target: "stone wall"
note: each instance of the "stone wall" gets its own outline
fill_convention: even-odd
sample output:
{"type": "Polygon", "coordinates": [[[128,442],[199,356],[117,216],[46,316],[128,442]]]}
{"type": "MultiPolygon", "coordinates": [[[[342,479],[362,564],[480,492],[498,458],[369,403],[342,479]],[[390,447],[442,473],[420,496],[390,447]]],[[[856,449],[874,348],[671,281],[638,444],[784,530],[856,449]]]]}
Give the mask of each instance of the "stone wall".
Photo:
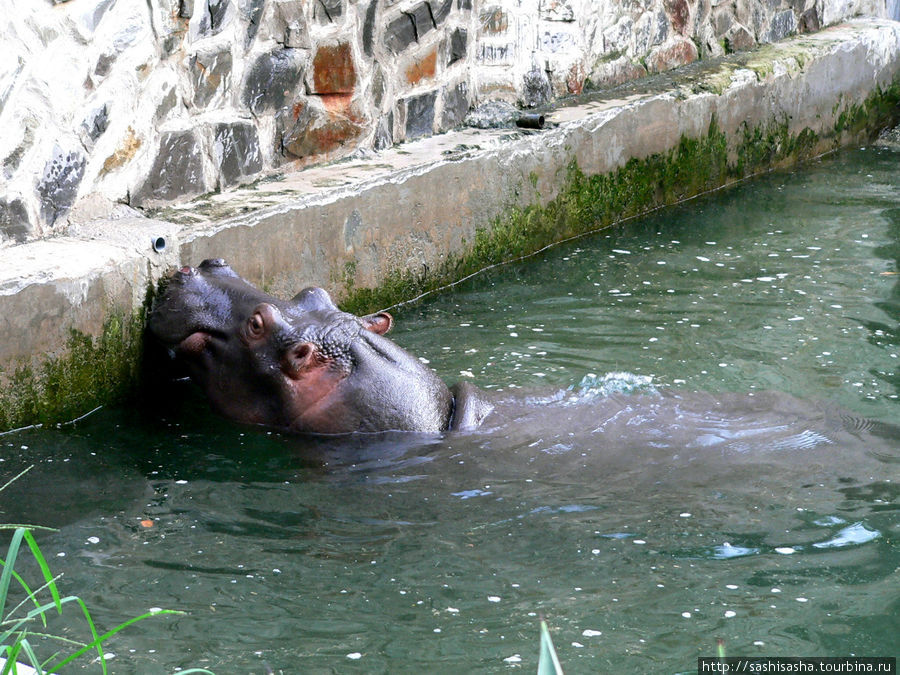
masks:
{"type": "Polygon", "coordinates": [[[360,152],[376,151],[400,142],[463,125],[472,108],[497,99],[524,107],[541,105],[588,87],[604,87],[834,23],[857,14],[883,16],[897,13],[897,0],[145,0],[4,0],[6,19],[0,31],[0,247],[51,236],[93,219],[133,215],[132,211],[238,185],[271,174],[360,152]]]}

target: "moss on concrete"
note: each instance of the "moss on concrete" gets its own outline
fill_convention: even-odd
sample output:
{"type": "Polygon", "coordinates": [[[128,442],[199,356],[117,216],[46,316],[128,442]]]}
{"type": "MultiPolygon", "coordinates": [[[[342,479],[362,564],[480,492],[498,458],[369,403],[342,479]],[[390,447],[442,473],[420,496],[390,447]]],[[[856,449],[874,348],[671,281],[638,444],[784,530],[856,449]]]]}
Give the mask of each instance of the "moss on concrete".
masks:
{"type": "Polygon", "coordinates": [[[114,313],[107,318],[100,335],[93,337],[76,330],[70,332],[65,348],[61,354],[48,356],[39,366],[23,365],[10,372],[0,372],[0,431],[36,424],[58,423],[71,420],[99,406],[121,400],[134,391],[139,378],[143,348],[143,336],[146,312],[151,296],[150,292],[144,307],[129,316],[121,313],[114,313]]]}
{"type": "MultiPolygon", "coordinates": [[[[573,160],[557,197],[545,205],[511,206],[488,227],[479,229],[463,254],[448,256],[440,267],[423,275],[395,269],[377,288],[354,288],[352,269],[344,275],[345,292],[340,304],[348,311],[363,314],[387,307],[437,289],[493,265],[529,255],[553,243],[608,227],[613,224],[698,195],[756,174],[808,160],[823,151],[823,138],[808,128],[791,135],[787,121],[774,121],[767,125],[744,129],[740,138],[729,140],[713,118],[706,134],[699,138],[683,137],[677,147],[666,153],[629,161],[615,172],[587,177],[573,160]]],[[[825,149],[836,148],[851,141],[862,142],[869,136],[900,121],[900,79],[889,87],[875,92],[862,103],[849,105],[839,116],[825,149]]]]}

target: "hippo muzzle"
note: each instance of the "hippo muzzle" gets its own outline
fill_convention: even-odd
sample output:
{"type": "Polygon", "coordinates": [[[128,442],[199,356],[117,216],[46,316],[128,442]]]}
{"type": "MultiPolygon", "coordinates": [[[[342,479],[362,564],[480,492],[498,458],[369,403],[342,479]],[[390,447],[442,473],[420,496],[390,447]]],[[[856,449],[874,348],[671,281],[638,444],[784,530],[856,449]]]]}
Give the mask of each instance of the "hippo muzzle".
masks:
{"type": "Polygon", "coordinates": [[[323,433],[396,430],[435,432],[451,427],[454,409],[453,395],[440,378],[417,359],[384,336],[394,320],[385,312],[360,317],[341,311],[322,288],[306,288],[288,302],[259,291],[236,274],[223,260],[205,260],[196,268],[185,267],[175,272],[149,317],[148,332],[168,347],[171,356],[186,363],[192,379],[203,389],[215,409],[234,420],[301,431],[323,433]]]}

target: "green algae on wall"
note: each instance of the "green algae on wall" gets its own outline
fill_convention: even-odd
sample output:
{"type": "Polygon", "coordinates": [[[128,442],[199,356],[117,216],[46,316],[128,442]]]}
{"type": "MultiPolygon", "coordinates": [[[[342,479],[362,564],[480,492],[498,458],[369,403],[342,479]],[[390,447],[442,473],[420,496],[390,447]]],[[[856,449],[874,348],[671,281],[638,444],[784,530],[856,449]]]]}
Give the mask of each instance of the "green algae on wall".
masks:
{"type": "Polygon", "coordinates": [[[0,372],[0,431],[36,424],[58,423],[74,419],[99,406],[121,400],[134,389],[138,380],[142,353],[145,312],[143,308],[129,317],[119,313],[108,317],[99,336],[93,337],[76,330],[71,331],[62,355],[48,357],[40,366],[24,365],[9,373],[0,372]]]}
{"type": "Polygon", "coordinates": [[[861,142],[879,131],[900,121],[900,78],[887,88],[874,91],[864,102],[851,104],[839,115],[828,141],[807,127],[793,135],[786,119],[751,128],[745,125],[739,138],[729,140],[713,117],[705,135],[699,138],[682,137],[677,148],[641,159],[632,158],[613,173],[586,176],[573,160],[558,195],[546,205],[510,206],[487,227],[478,229],[473,241],[466,243],[464,253],[447,256],[439,268],[418,274],[403,270],[394,270],[375,288],[356,288],[352,282],[355,269],[352,263],[345,268],[342,307],[359,315],[385,308],[443,287],[486,268],[531,254],[545,247],[696,196],[759,173],[809,160],[818,154],[851,142],[861,142]]]}

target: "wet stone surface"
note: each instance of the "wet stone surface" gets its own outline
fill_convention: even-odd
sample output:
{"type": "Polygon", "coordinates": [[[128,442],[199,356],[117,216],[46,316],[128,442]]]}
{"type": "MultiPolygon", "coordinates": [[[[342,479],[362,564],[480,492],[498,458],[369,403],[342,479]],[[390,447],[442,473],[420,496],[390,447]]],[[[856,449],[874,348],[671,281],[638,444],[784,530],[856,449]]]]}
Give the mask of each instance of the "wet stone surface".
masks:
{"type": "Polygon", "coordinates": [[[431,92],[405,100],[407,114],[406,129],[406,136],[407,140],[429,135],[433,132],[437,92],[431,92]]]}
{"type": "Polygon", "coordinates": [[[292,94],[302,84],[305,60],[304,53],[296,49],[280,49],[259,56],[250,68],[244,82],[242,96],[242,103],[254,113],[280,108],[290,101],[292,94]]]}

